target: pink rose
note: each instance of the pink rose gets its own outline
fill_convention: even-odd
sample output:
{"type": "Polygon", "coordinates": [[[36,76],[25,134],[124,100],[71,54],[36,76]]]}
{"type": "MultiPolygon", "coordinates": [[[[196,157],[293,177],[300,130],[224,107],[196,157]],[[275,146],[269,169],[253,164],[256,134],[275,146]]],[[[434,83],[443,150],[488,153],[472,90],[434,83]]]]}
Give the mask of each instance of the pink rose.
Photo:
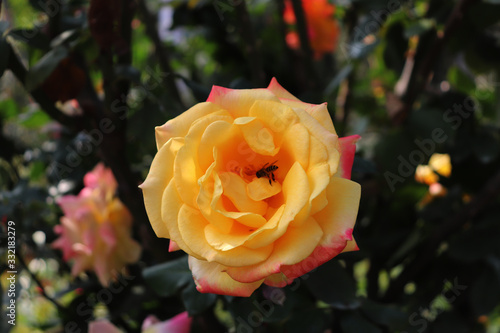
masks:
{"type": "Polygon", "coordinates": [[[52,247],[62,251],[64,261],[73,260],[72,274],[76,276],[86,270],[94,270],[101,284],[106,286],[125,265],[137,261],[140,256],[141,250],[140,246],[131,236],[132,218],[130,213],[116,195],[117,184],[110,169],[105,168],[103,164],[98,164],[93,170],[85,175],[84,180],[85,186],[77,196],[70,195],[59,198],[58,202],[64,213],[60,225],[55,226],[54,230],[60,237],[52,243],[52,247]]]}

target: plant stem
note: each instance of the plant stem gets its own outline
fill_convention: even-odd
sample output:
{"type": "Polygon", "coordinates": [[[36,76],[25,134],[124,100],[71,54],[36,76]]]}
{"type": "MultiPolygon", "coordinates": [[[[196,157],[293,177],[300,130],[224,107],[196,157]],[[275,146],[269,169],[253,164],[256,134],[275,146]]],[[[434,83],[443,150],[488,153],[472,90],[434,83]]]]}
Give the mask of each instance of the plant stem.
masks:
{"type": "Polygon", "coordinates": [[[65,308],[54,299],[52,297],[48,296],[45,290],[43,285],[36,275],[32,272],[31,271],[26,263],[19,253],[17,256],[18,259],[21,264],[31,277],[32,279],[37,285],[40,289],[40,293],[48,300],[55,305],[57,309],[61,312],[65,312],[66,310],[65,308]]]}

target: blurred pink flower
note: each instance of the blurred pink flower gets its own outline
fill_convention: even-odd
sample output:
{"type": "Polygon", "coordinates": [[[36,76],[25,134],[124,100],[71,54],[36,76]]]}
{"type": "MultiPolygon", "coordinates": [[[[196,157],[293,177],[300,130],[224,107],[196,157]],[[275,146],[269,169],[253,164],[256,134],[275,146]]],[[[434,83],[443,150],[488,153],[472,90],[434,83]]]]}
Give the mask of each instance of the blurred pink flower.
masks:
{"type": "Polygon", "coordinates": [[[122,333],[122,331],[120,330],[110,322],[107,320],[98,320],[96,321],[89,322],[88,333],[122,333]]]}
{"type": "Polygon", "coordinates": [[[142,327],[142,332],[145,333],[189,333],[191,326],[192,318],[187,315],[189,314],[185,311],[175,316],[168,320],[161,322],[154,316],[150,315],[144,321],[142,327]]]}
{"type": "Polygon", "coordinates": [[[61,250],[65,261],[73,260],[72,274],[76,276],[84,270],[94,270],[101,284],[105,287],[126,264],[132,263],[138,260],[141,252],[140,246],[131,236],[132,216],[126,207],[115,194],[117,183],[111,171],[102,164],[98,164],[93,170],[84,176],[84,187],[78,196],[70,195],[62,197],[57,201],[64,213],[60,225],[55,226],[54,231],[61,236],[53,242],[52,247],[61,250]]]}
{"type": "MultiPolygon", "coordinates": [[[[189,333],[191,328],[192,318],[188,316],[188,312],[183,312],[168,320],[161,322],[153,315],[148,316],[143,322],[141,331],[144,333],[189,333]]],[[[123,332],[107,320],[97,320],[89,323],[89,333],[121,333],[123,332]]]]}

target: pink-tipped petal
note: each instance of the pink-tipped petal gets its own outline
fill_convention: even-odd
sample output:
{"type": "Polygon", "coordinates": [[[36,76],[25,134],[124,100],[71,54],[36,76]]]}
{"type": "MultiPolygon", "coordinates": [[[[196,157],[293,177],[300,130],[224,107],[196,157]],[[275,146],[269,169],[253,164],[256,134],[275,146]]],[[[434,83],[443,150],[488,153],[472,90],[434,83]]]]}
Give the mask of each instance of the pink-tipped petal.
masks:
{"type": "Polygon", "coordinates": [[[279,100],[272,92],[267,89],[230,89],[217,86],[213,86],[212,90],[206,102],[210,102],[227,111],[235,118],[244,117],[248,117],[250,109],[256,101],[266,100],[271,101],[279,102],[279,100]]]}
{"type": "Polygon", "coordinates": [[[230,92],[234,90],[235,89],[231,89],[219,86],[214,85],[212,88],[210,93],[207,99],[207,102],[211,102],[215,104],[219,104],[218,103],[223,97],[225,95],[230,92]]]}
{"type": "Polygon", "coordinates": [[[290,93],[278,83],[277,79],[273,77],[268,87],[266,88],[269,90],[279,98],[282,99],[287,99],[291,100],[300,101],[300,100],[290,93]]]}
{"type": "Polygon", "coordinates": [[[353,240],[352,233],[356,220],[361,192],[360,185],[344,178],[332,177],[331,181],[326,190],[328,205],[314,216],[323,230],[324,236],[310,256],[295,265],[285,266],[281,268],[281,272],[289,279],[288,282],[304,274],[328,261],[344,251],[349,244],[348,250],[356,250],[357,245],[351,244],[353,240]]]}
{"type": "Polygon", "coordinates": [[[189,333],[191,329],[192,319],[187,312],[183,312],[165,321],[161,322],[154,316],[148,316],[143,323],[142,328],[142,333],[189,333]]]}
{"type": "Polygon", "coordinates": [[[322,237],[324,232],[313,218],[308,218],[310,219],[299,227],[289,227],[286,233],[279,239],[275,243],[275,247],[272,254],[264,263],[257,265],[242,267],[227,267],[227,273],[234,279],[243,283],[250,283],[264,279],[269,276],[283,271],[282,267],[300,262],[311,254],[322,237]]]}
{"type": "Polygon", "coordinates": [[[88,332],[91,333],[122,333],[122,331],[120,330],[110,322],[107,320],[100,320],[96,321],[93,321],[89,323],[88,332]]]}
{"type": "Polygon", "coordinates": [[[175,241],[171,240],[170,239],[169,247],[168,251],[171,252],[177,251],[181,249],[175,241]]]}
{"type": "Polygon", "coordinates": [[[350,179],[351,177],[351,172],[355,154],[356,150],[356,142],[360,139],[360,135],[353,135],[347,137],[339,138],[340,150],[341,154],[340,159],[339,168],[337,172],[338,175],[343,178],[350,179]]]}
{"type": "Polygon", "coordinates": [[[189,259],[189,266],[192,272],[198,291],[202,293],[213,293],[222,295],[226,295],[244,297],[248,297],[262,284],[263,280],[257,281],[253,283],[243,283],[233,280],[225,271],[228,267],[212,262],[202,261],[190,256],[189,259]]]}

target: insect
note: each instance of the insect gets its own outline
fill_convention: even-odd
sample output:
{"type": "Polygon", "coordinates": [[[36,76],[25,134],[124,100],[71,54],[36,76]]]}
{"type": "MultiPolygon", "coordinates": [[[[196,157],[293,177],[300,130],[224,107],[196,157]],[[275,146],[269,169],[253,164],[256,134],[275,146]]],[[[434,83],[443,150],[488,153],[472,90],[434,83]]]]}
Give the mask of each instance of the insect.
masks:
{"type": "Polygon", "coordinates": [[[267,163],[259,170],[255,174],[257,178],[261,178],[264,177],[268,178],[269,182],[269,183],[272,187],[272,181],[275,181],[275,178],[274,171],[278,169],[279,167],[274,164],[278,161],[276,161],[272,163],[267,163]]]}

